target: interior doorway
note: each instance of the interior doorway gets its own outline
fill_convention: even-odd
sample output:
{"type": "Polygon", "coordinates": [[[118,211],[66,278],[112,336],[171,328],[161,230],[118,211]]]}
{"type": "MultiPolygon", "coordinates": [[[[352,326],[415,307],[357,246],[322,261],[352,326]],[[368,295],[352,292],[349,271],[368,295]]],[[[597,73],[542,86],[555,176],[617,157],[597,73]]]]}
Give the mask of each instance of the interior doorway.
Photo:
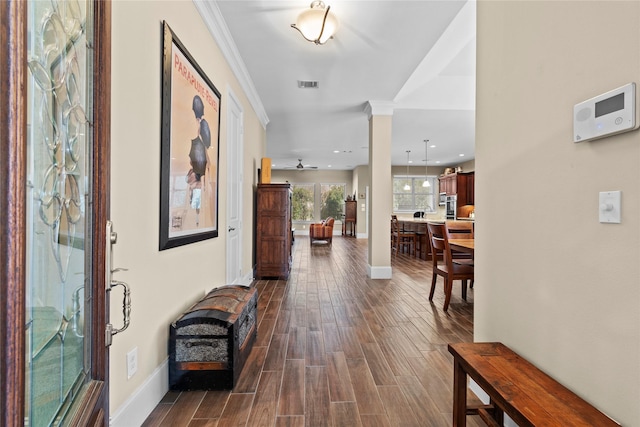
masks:
{"type": "Polygon", "coordinates": [[[242,228],[243,202],[242,198],[243,178],[243,110],[233,92],[229,89],[227,107],[227,255],[226,278],[228,285],[242,282],[242,228]]]}

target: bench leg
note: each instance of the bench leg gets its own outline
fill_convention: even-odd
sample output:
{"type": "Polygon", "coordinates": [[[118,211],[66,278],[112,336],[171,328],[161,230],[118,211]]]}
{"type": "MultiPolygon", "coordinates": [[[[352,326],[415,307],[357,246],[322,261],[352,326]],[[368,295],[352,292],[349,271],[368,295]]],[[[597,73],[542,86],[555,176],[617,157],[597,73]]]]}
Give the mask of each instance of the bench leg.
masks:
{"type": "Polygon", "coordinates": [[[454,379],[453,402],[453,427],[465,427],[466,425],[467,390],[467,375],[460,363],[456,360],[454,360],[454,379]]]}
{"type": "Polygon", "coordinates": [[[494,406],[493,415],[493,419],[499,424],[497,425],[503,426],[504,424],[504,414],[502,410],[492,401],[494,400],[490,398],[490,403],[494,406]]]}

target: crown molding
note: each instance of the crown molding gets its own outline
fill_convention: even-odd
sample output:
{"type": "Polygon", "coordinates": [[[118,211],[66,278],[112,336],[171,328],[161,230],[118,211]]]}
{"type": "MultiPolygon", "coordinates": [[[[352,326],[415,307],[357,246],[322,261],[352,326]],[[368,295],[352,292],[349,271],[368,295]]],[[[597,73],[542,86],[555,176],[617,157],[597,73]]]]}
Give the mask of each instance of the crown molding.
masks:
{"type": "Polygon", "coordinates": [[[262,103],[244,63],[238,51],[234,41],[221,13],[216,1],[210,1],[192,0],[195,6],[202,18],[211,35],[218,45],[233,73],[238,80],[264,129],[266,129],[269,119],[262,103]]]}
{"type": "Polygon", "coordinates": [[[395,103],[391,101],[375,101],[371,100],[367,101],[364,107],[364,111],[368,116],[369,120],[373,116],[392,116],[394,111],[395,103]]]}

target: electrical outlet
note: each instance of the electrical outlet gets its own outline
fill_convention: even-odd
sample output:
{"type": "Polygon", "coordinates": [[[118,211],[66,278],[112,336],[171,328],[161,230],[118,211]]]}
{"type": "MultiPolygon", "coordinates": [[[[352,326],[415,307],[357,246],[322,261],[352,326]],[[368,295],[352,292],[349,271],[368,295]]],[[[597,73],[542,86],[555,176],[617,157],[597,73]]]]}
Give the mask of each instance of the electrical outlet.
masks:
{"type": "Polygon", "coordinates": [[[127,353],[127,378],[130,379],[137,371],[137,362],[138,358],[137,351],[137,347],[136,347],[127,353]]]}

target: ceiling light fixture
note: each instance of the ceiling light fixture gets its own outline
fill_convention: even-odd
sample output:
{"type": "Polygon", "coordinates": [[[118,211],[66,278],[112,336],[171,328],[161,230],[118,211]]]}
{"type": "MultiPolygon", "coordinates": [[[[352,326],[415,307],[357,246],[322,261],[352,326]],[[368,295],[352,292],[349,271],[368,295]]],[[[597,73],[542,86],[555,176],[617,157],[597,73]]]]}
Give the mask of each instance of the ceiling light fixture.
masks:
{"type": "Polygon", "coordinates": [[[425,141],[424,139],[425,145],[425,179],[422,185],[424,187],[430,187],[430,183],[428,180],[428,159],[427,152],[428,144],[429,140],[427,138],[425,141]]]}
{"type": "Polygon", "coordinates": [[[407,191],[411,190],[411,186],[410,186],[408,181],[409,181],[408,175],[409,173],[409,156],[411,151],[409,150],[407,150],[407,172],[406,176],[407,182],[404,187],[404,190],[407,191]]]}
{"type": "Polygon", "coordinates": [[[324,2],[320,0],[313,0],[310,5],[310,9],[301,12],[296,21],[296,24],[291,24],[291,27],[298,30],[305,39],[318,45],[323,45],[334,35],[338,27],[338,20],[334,14],[330,12],[330,6],[325,6],[324,2]]]}

